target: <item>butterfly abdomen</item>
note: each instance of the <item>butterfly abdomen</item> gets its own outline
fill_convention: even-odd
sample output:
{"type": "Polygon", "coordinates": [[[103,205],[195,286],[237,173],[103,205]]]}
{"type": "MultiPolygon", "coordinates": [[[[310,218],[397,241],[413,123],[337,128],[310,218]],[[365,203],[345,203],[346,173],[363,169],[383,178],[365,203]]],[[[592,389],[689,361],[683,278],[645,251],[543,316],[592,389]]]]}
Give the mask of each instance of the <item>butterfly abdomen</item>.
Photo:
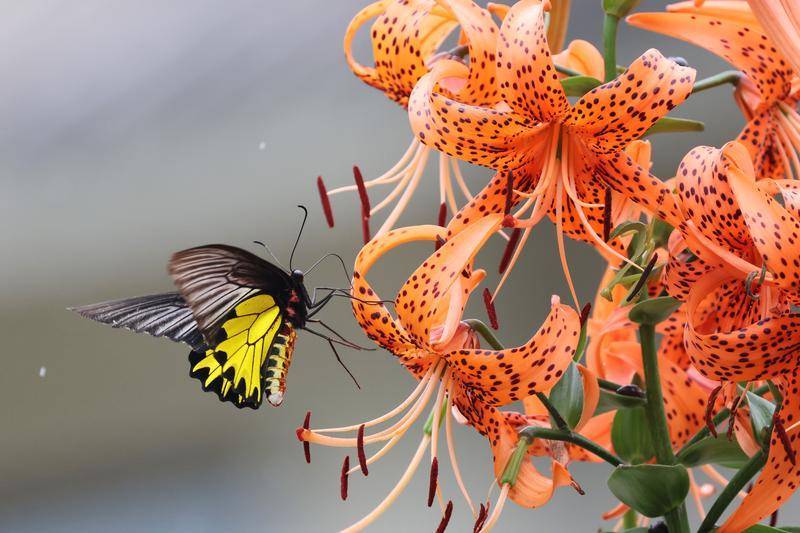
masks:
{"type": "Polygon", "coordinates": [[[267,395],[267,401],[274,406],[278,406],[282,403],[286,389],[286,379],[293,355],[296,336],[296,331],[290,324],[285,323],[276,337],[274,343],[270,349],[266,363],[265,382],[265,388],[267,395]]]}

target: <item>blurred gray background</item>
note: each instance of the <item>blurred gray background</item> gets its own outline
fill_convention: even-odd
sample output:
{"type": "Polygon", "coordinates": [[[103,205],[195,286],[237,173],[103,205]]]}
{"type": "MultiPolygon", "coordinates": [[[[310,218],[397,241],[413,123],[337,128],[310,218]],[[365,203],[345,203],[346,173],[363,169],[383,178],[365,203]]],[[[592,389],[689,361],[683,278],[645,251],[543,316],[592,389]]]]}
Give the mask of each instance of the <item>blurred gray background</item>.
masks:
{"type": "MultiPolygon", "coordinates": [[[[326,251],[338,251],[351,261],[360,244],[356,198],[348,195],[334,198],[337,228],[324,227],[313,181],[321,173],[331,187],[351,182],[350,166],[356,163],[371,177],[395,163],[412,137],[402,110],[362,83],[347,71],[340,45],[345,26],[363,1],[171,0],[0,1],[0,201],[2,371],[0,377],[0,527],[4,531],[327,531],[347,526],[378,503],[400,475],[417,444],[412,436],[372,469],[369,479],[353,476],[349,502],[338,500],[341,450],[313,448],[313,465],[306,465],[293,431],[309,408],[315,425],[338,425],[373,418],[406,397],[413,380],[383,352],[343,353],[364,387],[358,392],[319,339],[301,334],[283,408],[238,411],[206,394],[189,378],[186,347],[90,323],[64,310],[68,306],[171,289],[164,265],[172,250],[220,241],[260,251],[251,240],[265,240],[286,260],[299,220],[298,203],[307,203],[313,216],[296,258],[304,266],[326,251]]],[[[567,294],[554,245],[552,225],[541,224],[497,305],[506,343],[525,341],[545,316],[551,293],[567,294]]],[[[573,469],[587,496],[563,488],[546,508],[531,511],[508,505],[498,530],[595,531],[613,501],[604,485],[607,467],[578,465],[573,469]]],[[[708,134],[669,135],[656,139],[658,175],[668,178],[682,155],[697,143],[722,145],[742,124],[725,87],[676,111],[709,122],[708,134]]],[[[422,471],[392,509],[373,528],[377,531],[434,530],[440,517],[424,505],[428,474],[422,471]]],[[[650,46],[689,58],[703,77],[724,68],[716,58],[678,43],[622,27],[621,61],[628,61],[650,46]]],[[[460,459],[474,497],[480,500],[490,483],[490,455],[483,439],[463,429],[458,434],[460,459]]],[[[570,245],[569,252],[581,300],[591,299],[603,264],[588,247],[570,245]]],[[[570,33],[599,43],[600,1],[577,1],[570,33]]],[[[384,263],[381,277],[385,297],[430,249],[420,247],[384,263]]],[[[425,182],[403,222],[435,222],[438,205],[433,180],[425,182]]],[[[444,460],[442,483],[456,505],[453,532],[472,526],[444,460]]],[[[348,335],[360,339],[345,301],[336,303],[324,314],[348,335]]],[[[309,285],[345,284],[342,273],[331,265],[314,272],[309,285]]],[[[494,282],[502,242],[493,242],[482,258],[494,282]]],[[[470,184],[475,191],[489,173],[470,168],[470,184]]],[[[370,58],[364,34],[356,44],[365,63],[370,58]]],[[[642,8],[660,9],[664,3],[649,1],[642,8]]]]}

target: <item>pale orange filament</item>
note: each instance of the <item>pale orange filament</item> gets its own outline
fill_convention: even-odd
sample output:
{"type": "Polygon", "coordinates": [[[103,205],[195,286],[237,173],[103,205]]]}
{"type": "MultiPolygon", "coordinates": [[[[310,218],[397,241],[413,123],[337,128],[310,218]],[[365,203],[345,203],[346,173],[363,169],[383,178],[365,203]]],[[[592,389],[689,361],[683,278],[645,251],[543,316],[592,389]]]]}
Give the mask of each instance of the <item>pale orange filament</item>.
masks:
{"type": "MultiPolygon", "coordinates": [[[[365,187],[370,188],[381,185],[398,181],[405,173],[401,171],[411,157],[417,153],[420,144],[418,140],[414,138],[402,158],[389,170],[382,175],[371,180],[365,181],[365,187]]],[[[335,195],[344,192],[350,192],[358,190],[356,185],[349,185],[336,188],[329,191],[329,195],[335,195]]]]}
{"type": "Polygon", "coordinates": [[[580,308],[580,304],[576,293],[567,261],[564,240],[562,217],[562,205],[563,201],[562,188],[562,183],[559,179],[556,183],[556,218],[557,240],[558,248],[563,270],[566,278],[569,289],[574,301],[576,308],[580,308]]]}
{"type": "Polygon", "coordinates": [[[702,502],[702,495],[699,487],[696,482],[693,474],[691,470],[688,470],[688,472],[690,483],[691,493],[699,515],[703,520],[706,516],[706,512],[702,502]]]}
{"type": "Polygon", "coordinates": [[[455,158],[450,158],[451,163],[453,168],[453,173],[457,183],[462,192],[467,202],[471,201],[474,197],[474,196],[469,189],[466,184],[460,168],[458,160],[455,158]]]}
{"type": "Polygon", "coordinates": [[[357,532],[362,530],[376,520],[381,514],[387,510],[407,486],[417,469],[425,453],[430,441],[430,435],[423,435],[419,445],[406,470],[396,485],[379,505],[367,515],[359,521],[343,531],[342,533],[357,532]]]}
{"type": "MultiPolygon", "coordinates": [[[[700,467],[706,475],[711,479],[717,483],[722,487],[726,487],[728,483],[728,479],[723,476],[718,472],[710,465],[704,465],[700,467]]],[[[742,499],[746,497],[747,493],[743,491],[738,492],[738,497],[742,499]]]]}
{"type": "Polygon", "coordinates": [[[452,414],[452,400],[449,394],[447,402],[447,412],[445,420],[445,431],[449,457],[457,484],[469,507],[472,513],[473,517],[476,517],[477,513],[464,483],[456,456],[455,443],[452,433],[452,420],[454,417],[452,414]]]}
{"type": "Polygon", "coordinates": [[[482,533],[490,532],[498,520],[501,514],[509,493],[510,488],[510,484],[504,484],[501,491],[495,506],[494,507],[491,514],[479,531],[482,533]]]}
{"type": "Polygon", "coordinates": [[[389,215],[384,223],[376,234],[378,236],[388,232],[394,225],[410,201],[418,185],[425,168],[430,152],[430,148],[424,147],[419,162],[412,175],[410,181],[397,204],[389,215]]]}
{"type": "MultiPolygon", "coordinates": [[[[374,434],[364,436],[364,444],[369,444],[386,441],[404,433],[416,421],[431,397],[438,381],[432,377],[428,382],[421,396],[407,413],[392,426],[374,434]]],[[[357,438],[343,438],[327,436],[315,430],[305,430],[300,433],[302,440],[312,443],[334,447],[357,447],[357,438]]],[[[442,361],[435,363],[432,376],[438,377],[442,369],[442,361]]],[[[350,426],[358,429],[361,425],[350,426]]]]}

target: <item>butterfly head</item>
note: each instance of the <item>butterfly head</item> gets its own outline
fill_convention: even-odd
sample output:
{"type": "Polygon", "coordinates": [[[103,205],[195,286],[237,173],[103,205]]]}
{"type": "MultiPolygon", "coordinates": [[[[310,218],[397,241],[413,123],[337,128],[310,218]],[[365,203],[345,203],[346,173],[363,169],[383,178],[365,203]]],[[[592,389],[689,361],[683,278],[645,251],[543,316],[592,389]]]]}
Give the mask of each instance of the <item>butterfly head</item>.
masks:
{"type": "Polygon", "coordinates": [[[294,269],[293,271],[292,269],[291,276],[292,280],[296,282],[297,284],[302,285],[304,281],[304,272],[298,269],[294,269]]]}

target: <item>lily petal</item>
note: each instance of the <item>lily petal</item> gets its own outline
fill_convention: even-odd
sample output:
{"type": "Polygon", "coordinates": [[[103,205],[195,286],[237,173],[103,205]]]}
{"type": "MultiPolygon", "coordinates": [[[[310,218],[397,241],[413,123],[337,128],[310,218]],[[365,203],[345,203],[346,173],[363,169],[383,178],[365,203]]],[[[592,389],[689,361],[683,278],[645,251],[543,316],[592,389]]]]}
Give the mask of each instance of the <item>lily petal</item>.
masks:
{"type": "Polygon", "coordinates": [[[537,0],[522,0],[514,5],[505,17],[500,30],[497,57],[497,76],[501,95],[504,101],[517,113],[528,118],[532,122],[552,122],[565,115],[569,108],[569,103],[552,60],[546,34],[546,27],[544,13],[550,3],[537,0]]]}
{"type": "MultiPolygon", "coordinates": [[[[399,321],[418,346],[432,348],[431,335],[432,328],[443,326],[449,335],[443,334],[437,338],[435,345],[446,345],[455,331],[455,326],[460,320],[468,295],[483,277],[483,271],[471,272],[471,264],[474,257],[489,237],[498,230],[502,219],[502,215],[491,215],[475,222],[444,244],[419,267],[409,278],[398,293],[395,306],[399,321]]],[[[445,228],[437,227],[437,235],[445,234],[445,228]]]]}
{"type": "Polygon", "coordinates": [[[446,359],[465,386],[482,390],[482,399],[492,405],[501,406],[520,400],[539,392],[547,392],[553,387],[572,360],[580,331],[580,320],[578,315],[571,307],[555,302],[545,322],[529,342],[520,347],[502,350],[461,350],[445,354],[446,359]]]}
{"type": "Polygon", "coordinates": [[[688,97],[693,87],[696,72],[692,68],[680,66],[672,60],[664,57],[658,50],[650,49],[634,61],[627,69],[614,80],[589,91],[573,107],[564,123],[572,127],[573,131],[584,138],[586,143],[597,151],[604,152],[619,151],[632,141],[641,137],[653,124],[688,97]]]}
{"type": "Polygon", "coordinates": [[[637,13],[626,18],[628,23],[636,27],[663,34],[692,43],[720,56],[742,71],[756,83],[761,94],[763,108],[771,107],[774,103],[785,98],[790,93],[792,69],[784,57],[758,26],[713,16],[688,13],[637,13]]]}
{"type": "Polygon", "coordinates": [[[381,299],[366,279],[366,275],[376,261],[395,247],[414,241],[433,241],[444,236],[445,230],[437,226],[417,226],[393,230],[374,239],[362,248],[355,261],[352,294],[359,299],[352,300],[352,306],[355,318],[367,336],[392,353],[399,355],[415,348],[413,340],[402,326],[382,303],[373,304],[358,300],[376,301],[381,299]]]}

